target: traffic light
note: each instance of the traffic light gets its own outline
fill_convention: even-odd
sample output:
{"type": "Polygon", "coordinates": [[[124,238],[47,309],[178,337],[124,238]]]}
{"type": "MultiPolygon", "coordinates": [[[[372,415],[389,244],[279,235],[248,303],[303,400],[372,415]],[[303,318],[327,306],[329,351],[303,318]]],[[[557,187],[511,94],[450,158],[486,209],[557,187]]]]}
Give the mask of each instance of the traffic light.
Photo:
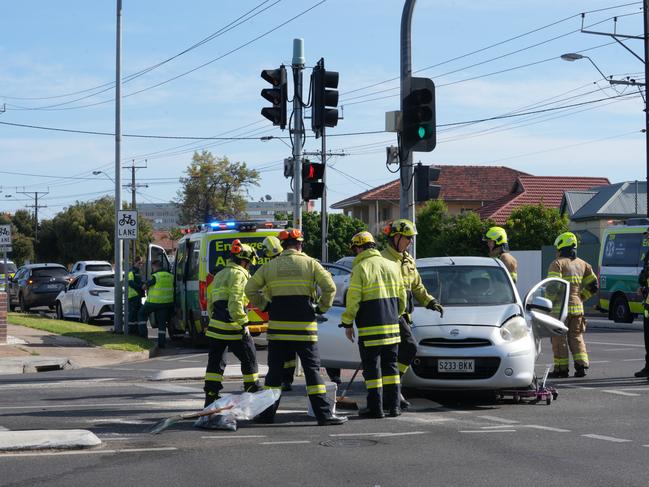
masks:
{"type": "Polygon", "coordinates": [[[433,81],[429,78],[411,77],[411,90],[405,97],[402,104],[402,122],[401,141],[404,152],[414,151],[421,152],[430,152],[436,147],[435,88],[433,81]]]}
{"type": "Polygon", "coordinates": [[[415,202],[424,202],[429,200],[438,198],[441,189],[440,185],[430,184],[438,180],[440,173],[440,168],[422,165],[421,162],[414,166],[415,202]]]}
{"type": "Polygon", "coordinates": [[[322,180],[324,176],[325,166],[321,163],[313,163],[307,160],[306,159],[302,167],[302,198],[305,200],[311,200],[321,198],[323,193],[325,184],[322,180]]]}
{"type": "Polygon", "coordinates": [[[281,65],[279,69],[269,70],[262,70],[261,77],[268,82],[273,85],[273,88],[266,88],[261,90],[261,96],[272,103],[273,107],[265,107],[261,109],[261,114],[275,125],[279,125],[282,130],[286,127],[287,117],[287,75],[285,65],[281,65]]]}
{"type": "Polygon", "coordinates": [[[325,127],[333,127],[337,126],[339,114],[337,109],[339,94],[337,90],[339,79],[339,73],[332,71],[326,71],[324,67],[324,60],[322,57],[313,70],[311,77],[313,99],[312,108],[312,117],[311,119],[312,129],[317,139],[320,135],[321,136],[325,127]]]}

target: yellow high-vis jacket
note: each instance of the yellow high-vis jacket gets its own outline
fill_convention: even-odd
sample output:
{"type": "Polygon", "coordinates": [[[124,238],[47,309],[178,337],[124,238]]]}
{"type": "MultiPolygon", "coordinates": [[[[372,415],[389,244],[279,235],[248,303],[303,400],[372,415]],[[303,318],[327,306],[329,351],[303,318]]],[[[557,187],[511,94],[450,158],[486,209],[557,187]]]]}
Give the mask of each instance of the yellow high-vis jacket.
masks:
{"type": "Polygon", "coordinates": [[[269,313],[269,321],[267,335],[267,340],[300,341],[317,342],[317,324],[315,320],[315,305],[324,313],[331,307],[335,296],[336,287],[329,273],[322,267],[318,261],[295,249],[287,249],[274,259],[266,263],[254,274],[245,287],[245,293],[253,305],[269,313]],[[316,291],[320,288],[320,298],[316,291]]]}
{"type": "Polygon", "coordinates": [[[244,292],[245,286],[250,277],[249,271],[229,260],[225,267],[215,275],[214,281],[208,286],[208,307],[210,314],[210,322],[205,336],[223,340],[242,340],[244,329],[248,322],[246,308],[248,300],[244,292]]]}
{"type": "Polygon", "coordinates": [[[353,263],[349,287],[346,298],[346,309],[342,316],[342,323],[345,328],[351,328],[355,320],[358,330],[358,336],[359,340],[365,347],[396,344],[400,342],[399,317],[404,314],[407,300],[407,296],[403,278],[399,266],[393,262],[383,257],[377,249],[368,249],[357,255],[353,263]]]}

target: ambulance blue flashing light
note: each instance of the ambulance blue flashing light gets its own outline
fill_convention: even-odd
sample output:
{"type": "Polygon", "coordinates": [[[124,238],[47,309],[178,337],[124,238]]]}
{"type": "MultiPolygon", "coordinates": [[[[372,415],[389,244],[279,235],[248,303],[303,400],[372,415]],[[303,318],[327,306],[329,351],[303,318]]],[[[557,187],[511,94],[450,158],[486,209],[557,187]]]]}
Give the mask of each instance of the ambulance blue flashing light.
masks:
{"type": "Polygon", "coordinates": [[[226,222],[209,222],[211,223],[209,225],[213,228],[223,229],[226,228],[235,228],[237,223],[233,221],[230,221],[226,222]]]}

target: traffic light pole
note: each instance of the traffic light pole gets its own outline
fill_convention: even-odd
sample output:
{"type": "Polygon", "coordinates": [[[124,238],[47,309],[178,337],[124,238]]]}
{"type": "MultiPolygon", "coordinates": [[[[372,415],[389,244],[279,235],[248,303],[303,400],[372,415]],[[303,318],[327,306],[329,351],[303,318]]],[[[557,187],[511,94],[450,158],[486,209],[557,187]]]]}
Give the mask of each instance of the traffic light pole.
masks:
{"type": "Polygon", "coordinates": [[[292,65],[294,84],[293,109],[293,127],[291,133],[293,142],[292,147],[292,152],[294,164],[294,175],[293,179],[294,191],[294,200],[293,223],[294,228],[302,230],[302,183],[301,179],[303,158],[302,148],[304,132],[302,99],[303,83],[303,71],[305,63],[303,39],[294,39],[293,44],[293,54],[292,65]]]}
{"type": "MultiPolygon", "coordinates": [[[[401,23],[401,33],[400,68],[401,68],[400,85],[401,113],[404,114],[404,100],[410,92],[412,71],[411,62],[411,26],[412,16],[416,0],[406,0],[403,9],[401,23]]],[[[413,160],[411,151],[404,151],[401,147],[400,154],[400,217],[408,219],[415,223],[414,189],[413,178],[413,160]]],[[[412,244],[412,255],[416,259],[416,236],[412,244]]]]}

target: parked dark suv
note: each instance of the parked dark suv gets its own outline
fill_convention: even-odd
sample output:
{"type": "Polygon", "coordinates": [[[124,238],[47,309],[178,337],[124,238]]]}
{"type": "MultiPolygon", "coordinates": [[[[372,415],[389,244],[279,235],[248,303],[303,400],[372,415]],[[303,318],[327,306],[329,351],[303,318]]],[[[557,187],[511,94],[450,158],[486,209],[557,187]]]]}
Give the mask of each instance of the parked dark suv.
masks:
{"type": "Polygon", "coordinates": [[[47,306],[51,308],[55,305],[56,298],[60,291],[64,289],[69,281],[70,275],[65,267],[59,264],[49,263],[42,264],[31,264],[23,266],[19,269],[9,283],[10,305],[11,311],[18,305],[23,312],[27,312],[32,307],[47,306]]]}

